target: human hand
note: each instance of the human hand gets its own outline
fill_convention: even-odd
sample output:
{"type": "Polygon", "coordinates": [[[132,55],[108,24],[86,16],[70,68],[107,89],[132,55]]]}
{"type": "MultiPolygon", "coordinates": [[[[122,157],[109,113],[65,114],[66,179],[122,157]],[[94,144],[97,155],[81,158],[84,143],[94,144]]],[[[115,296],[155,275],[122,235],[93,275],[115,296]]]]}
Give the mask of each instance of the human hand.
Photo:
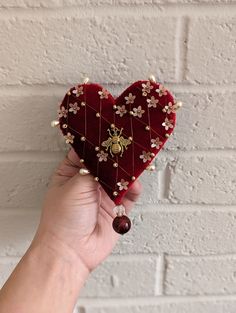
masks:
{"type": "MultiPolygon", "coordinates": [[[[36,237],[36,241],[43,237],[47,239],[47,244],[52,246],[55,250],[58,240],[65,247],[73,251],[90,271],[97,267],[111,252],[120,236],[112,229],[112,221],[116,215],[113,211],[114,203],[104,191],[98,182],[90,175],[83,176],[79,174],[79,169],[81,164],[77,155],[72,149],[56,170],[52,178],[45,200],[39,228],[36,237]]],[[[141,191],[141,185],[137,180],[125,195],[122,202],[128,214],[136,201],[141,191]]]]}

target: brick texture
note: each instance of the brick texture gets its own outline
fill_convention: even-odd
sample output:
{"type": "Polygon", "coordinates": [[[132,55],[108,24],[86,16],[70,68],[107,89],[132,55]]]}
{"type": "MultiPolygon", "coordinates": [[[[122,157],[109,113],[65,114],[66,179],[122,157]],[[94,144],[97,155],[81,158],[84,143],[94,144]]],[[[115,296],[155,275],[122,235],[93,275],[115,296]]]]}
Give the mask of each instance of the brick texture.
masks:
{"type": "Polygon", "coordinates": [[[177,98],[181,99],[185,105],[178,113],[178,126],[173,136],[171,144],[168,144],[168,149],[175,150],[179,149],[192,150],[224,149],[235,149],[236,142],[233,138],[235,134],[233,131],[234,125],[234,119],[229,117],[236,116],[236,108],[234,104],[236,94],[230,92],[220,93],[216,92],[212,93],[196,93],[187,91],[186,93],[176,93],[177,98]]]}
{"type": "Polygon", "coordinates": [[[233,208],[231,212],[217,212],[214,208],[204,211],[187,212],[187,208],[185,207],[186,212],[182,212],[177,209],[173,212],[168,212],[169,210],[165,207],[160,211],[153,212],[147,211],[142,206],[142,213],[134,213],[133,222],[134,226],[132,232],[128,234],[124,239],[120,241],[115,249],[115,253],[165,253],[177,255],[201,255],[231,253],[236,253],[233,240],[236,236],[235,227],[235,213],[233,208]]]}
{"type": "Polygon", "coordinates": [[[218,84],[223,83],[236,83],[236,71],[234,66],[231,65],[235,63],[236,57],[235,30],[236,18],[229,18],[225,19],[221,18],[213,19],[209,18],[199,19],[201,18],[191,20],[189,28],[188,59],[188,64],[186,78],[192,82],[203,83],[214,83],[218,84]]]}
{"type": "Polygon", "coordinates": [[[138,16],[134,18],[126,17],[106,16],[108,17],[80,18],[74,17],[32,20],[30,18],[5,21],[0,21],[0,31],[1,43],[4,49],[0,50],[0,85],[9,84],[16,84],[69,83],[73,84],[82,79],[86,75],[101,83],[124,83],[139,79],[146,73],[147,76],[153,69],[159,73],[165,73],[165,81],[174,81],[175,68],[174,64],[175,18],[151,18],[138,16]],[[14,38],[14,41],[9,41],[9,38],[14,38]],[[153,45],[153,41],[159,43],[153,45]],[[152,33],[152,29],[157,30],[152,33]]]}
{"type": "Polygon", "coordinates": [[[156,258],[148,256],[144,258],[133,258],[129,260],[123,260],[111,261],[106,262],[94,272],[93,272],[81,293],[81,297],[89,297],[87,298],[96,297],[106,298],[115,297],[124,297],[153,296],[155,292],[155,275],[153,275],[156,270],[156,258]]]}
{"type": "Polygon", "coordinates": [[[95,0],[97,1],[91,0],[71,0],[67,1],[61,0],[52,0],[54,1],[41,0],[36,2],[33,0],[1,0],[0,7],[22,7],[26,8],[29,7],[37,7],[35,8],[44,7],[49,7],[47,8],[56,7],[71,6],[75,5],[88,6],[111,5],[131,5],[133,4],[144,5],[167,4],[165,3],[172,4],[188,4],[211,3],[234,3],[234,0],[95,0]]]}
{"type": "Polygon", "coordinates": [[[167,259],[166,280],[165,287],[165,293],[169,295],[200,295],[213,294],[217,295],[226,294],[235,294],[235,285],[236,276],[235,265],[236,263],[235,256],[226,256],[224,257],[220,257],[192,258],[185,259],[180,257],[173,258],[169,257],[167,259]]]}
{"type": "Polygon", "coordinates": [[[39,222],[41,206],[51,174],[68,149],[58,129],[51,129],[50,121],[56,118],[58,106],[68,88],[83,80],[86,75],[94,82],[102,84],[116,96],[133,81],[146,78],[152,73],[171,90],[184,105],[177,113],[177,128],[155,161],[157,171],[151,173],[145,172],[140,179],[143,185],[143,193],[131,214],[132,230],[120,239],[111,256],[89,278],[81,293],[74,313],[114,313],[123,310],[129,313],[236,313],[236,250],[235,246],[236,234],[236,172],[235,119],[236,73],[235,69],[236,53],[236,0],[230,0],[59,0],[48,1],[18,0],[0,0],[0,131],[1,135],[0,156],[0,175],[1,179],[0,198],[0,286],[2,286],[12,270],[31,242],[39,222]]]}
{"type": "Polygon", "coordinates": [[[180,157],[173,161],[173,166],[171,166],[171,179],[169,193],[169,199],[174,203],[204,203],[208,204],[212,203],[223,204],[235,204],[235,191],[236,155],[231,154],[227,155],[218,155],[194,156],[180,157]],[[180,186],[184,186],[184,188],[180,188],[180,186]]]}
{"type": "MultiPolygon", "coordinates": [[[[233,301],[217,301],[216,303],[207,301],[197,302],[194,301],[193,303],[174,303],[160,304],[141,306],[138,305],[136,306],[133,305],[122,307],[123,310],[128,313],[139,313],[143,312],[152,313],[164,313],[168,312],[177,313],[207,313],[212,312],[217,313],[221,313],[225,312],[230,313],[235,313],[236,303],[233,301]]],[[[114,307],[93,307],[85,306],[77,310],[76,313],[119,313],[121,308],[116,306],[114,307]]]]}
{"type": "Polygon", "coordinates": [[[40,208],[42,204],[43,198],[43,194],[45,193],[49,179],[58,162],[53,160],[49,161],[36,162],[32,160],[33,161],[21,161],[17,162],[13,161],[4,162],[0,162],[0,169],[2,177],[4,177],[4,184],[1,189],[1,207],[6,209],[9,208],[14,208],[18,207],[19,209],[34,208],[40,208]]]}

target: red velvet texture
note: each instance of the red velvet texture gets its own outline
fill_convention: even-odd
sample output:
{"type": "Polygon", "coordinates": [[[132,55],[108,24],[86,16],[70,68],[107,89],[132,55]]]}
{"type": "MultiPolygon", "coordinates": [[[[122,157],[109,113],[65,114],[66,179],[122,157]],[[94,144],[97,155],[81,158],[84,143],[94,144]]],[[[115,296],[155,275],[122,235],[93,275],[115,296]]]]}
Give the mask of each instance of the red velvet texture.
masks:
{"type": "MultiPolygon", "coordinates": [[[[130,86],[116,99],[100,85],[91,83],[82,84],[72,88],[65,96],[60,106],[59,113],[59,120],[61,130],[66,140],[69,133],[70,143],[80,158],[84,160],[84,164],[94,177],[98,178],[101,185],[108,195],[117,205],[121,203],[124,195],[133,183],[151,162],[163,146],[174,128],[175,124],[175,110],[170,109],[175,105],[173,97],[161,84],[148,81],[137,81],[130,86]],[[103,142],[108,140],[114,135],[112,125],[113,123],[117,127],[119,131],[123,128],[122,134],[118,133],[119,137],[128,140],[132,138],[131,143],[124,147],[123,155],[112,153],[112,143],[107,147],[102,145],[103,142]],[[100,154],[102,150],[105,154],[105,158],[101,161],[100,154]],[[148,153],[147,157],[142,158],[144,152],[148,153]],[[125,114],[119,113],[122,107],[125,114]],[[144,112],[136,111],[141,108],[144,112]],[[116,163],[119,167],[114,167],[114,163],[116,163]],[[167,126],[169,120],[171,125],[167,126]],[[70,134],[75,137],[71,139],[70,134]],[[157,139],[156,146],[154,140],[157,139]],[[108,129],[110,129],[110,137],[108,129]]],[[[117,143],[121,147],[122,143],[117,143]]]]}

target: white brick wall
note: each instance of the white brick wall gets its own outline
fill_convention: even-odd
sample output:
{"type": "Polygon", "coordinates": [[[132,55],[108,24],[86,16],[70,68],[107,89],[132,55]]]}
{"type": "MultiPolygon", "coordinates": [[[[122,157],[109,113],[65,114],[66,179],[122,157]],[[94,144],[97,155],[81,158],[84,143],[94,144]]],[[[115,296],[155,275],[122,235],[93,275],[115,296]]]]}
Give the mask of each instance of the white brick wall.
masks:
{"type": "Polygon", "coordinates": [[[50,122],[56,115],[57,106],[68,87],[88,76],[94,81],[103,84],[117,95],[131,82],[137,79],[145,79],[152,72],[175,93],[176,97],[184,102],[184,107],[178,113],[178,122],[174,135],[156,160],[157,172],[145,173],[141,179],[144,186],[144,192],[132,214],[133,230],[121,239],[111,257],[93,273],[83,290],[76,309],[76,313],[115,313],[124,310],[129,313],[236,313],[236,190],[235,116],[236,76],[236,0],[56,0],[51,1],[15,0],[0,0],[0,131],[2,135],[0,149],[0,175],[1,179],[0,198],[0,285],[3,283],[28,246],[37,226],[42,199],[51,173],[64,154],[65,146],[57,130],[50,128],[50,122]]]}

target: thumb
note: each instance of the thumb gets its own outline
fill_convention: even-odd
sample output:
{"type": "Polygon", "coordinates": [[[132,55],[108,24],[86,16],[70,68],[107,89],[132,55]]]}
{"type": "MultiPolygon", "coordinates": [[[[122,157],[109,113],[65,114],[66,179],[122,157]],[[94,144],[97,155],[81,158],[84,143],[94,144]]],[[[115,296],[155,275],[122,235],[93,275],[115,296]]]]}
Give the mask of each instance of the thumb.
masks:
{"type": "Polygon", "coordinates": [[[75,189],[80,193],[84,194],[91,191],[98,191],[99,187],[99,185],[97,181],[95,181],[93,176],[89,174],[87,175],[81,175],[79,172],[76,174],[66,182],[65,187],[69,188],[70,189],[75,189]]]}

